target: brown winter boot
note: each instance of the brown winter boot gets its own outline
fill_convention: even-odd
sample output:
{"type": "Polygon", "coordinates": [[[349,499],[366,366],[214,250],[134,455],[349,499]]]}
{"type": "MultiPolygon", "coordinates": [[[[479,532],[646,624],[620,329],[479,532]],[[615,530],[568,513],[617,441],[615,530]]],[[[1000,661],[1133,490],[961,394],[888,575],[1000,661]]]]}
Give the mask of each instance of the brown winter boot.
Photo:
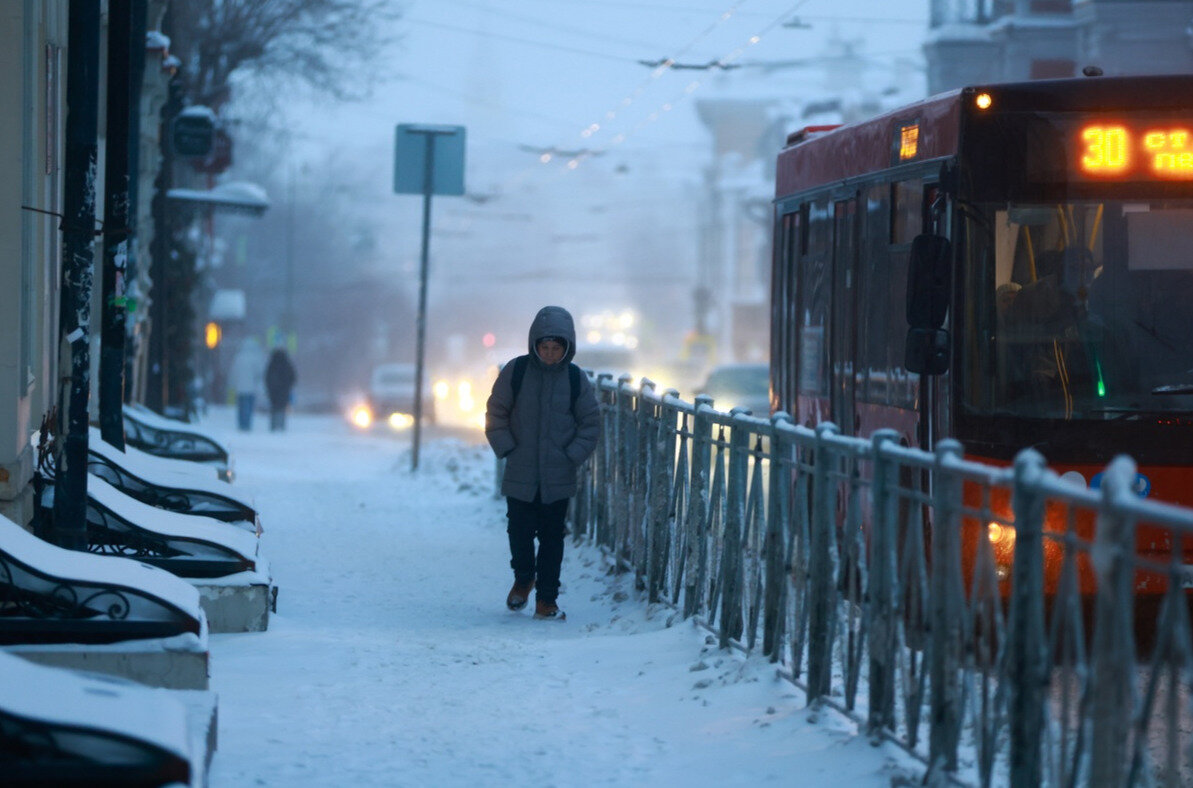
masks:
{"type": "Polygon", "coordinates": [[[562,621],[566,621],[566,614],[560,610],[555,602],[546,602],[539,600],[536,603],[534,618],[539,619],[562,621]]]}
{"type": "Polygon", "coordinates": [[[507,597],[507,606],[510,610],[517,611],[525,607],[528,601],[529,595],[534,587],[534,581],[532,580],[527,583],[518,583],[516,580],[507,597]]]}

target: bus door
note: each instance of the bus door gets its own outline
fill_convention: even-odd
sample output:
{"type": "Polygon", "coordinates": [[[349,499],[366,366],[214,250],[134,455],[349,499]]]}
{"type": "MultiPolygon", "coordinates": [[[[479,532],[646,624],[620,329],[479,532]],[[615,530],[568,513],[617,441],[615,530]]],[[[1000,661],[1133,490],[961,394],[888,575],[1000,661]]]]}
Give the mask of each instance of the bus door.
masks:
{"type": "Polygon", "coordinates": [[[857,430],[857,412],[855,406],[855,366],[857,354],[857,235],[858,231],[857,196],[834,202],[832,253],[832,292],[830,384],[830,403],[831,419],[839,428],[842,435],[854,435],[857,430]]]}

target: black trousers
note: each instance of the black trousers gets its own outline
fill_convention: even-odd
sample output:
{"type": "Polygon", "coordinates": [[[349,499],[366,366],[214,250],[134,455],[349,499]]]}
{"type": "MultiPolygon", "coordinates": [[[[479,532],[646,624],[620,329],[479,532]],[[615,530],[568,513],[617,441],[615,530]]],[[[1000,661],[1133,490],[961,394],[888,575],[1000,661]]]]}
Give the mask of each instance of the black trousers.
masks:
{"type": "Polygon", "coordinates": [[[554,602],[558,596],[560,581],[560,570],[563,554],[565,521],[569,499],[564,499],[544,505],[537,494],[533,503],[507,497],[508,533],[512,565],[517,583],[535,581],[536,597],[539,601],[554,602]],[[537,558],[535,551],[535,538],[538,542],[537,558]]]}

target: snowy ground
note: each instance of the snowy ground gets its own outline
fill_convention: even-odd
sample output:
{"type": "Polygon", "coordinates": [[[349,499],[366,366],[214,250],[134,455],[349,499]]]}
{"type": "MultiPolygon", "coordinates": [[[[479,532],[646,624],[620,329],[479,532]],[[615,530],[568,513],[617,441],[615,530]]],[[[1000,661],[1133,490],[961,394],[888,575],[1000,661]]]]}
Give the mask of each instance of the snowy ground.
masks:
{"type": "Polygon", "coordinates": [[[646,606],[627,577],[611,574],[597,549],[567,547],[560,604],[569,620],[561,625],[505,610],[504,598],[511,581],[502,502],[493,496],[493,460],[478,434],[471,442],[425,431],[418,473],[410,472],[410,435],[360,434],[336,417],[297,415],[286,433],[270,433],[260,416],[252,433],[237,433],[229,409],[211,411],[203,428],[227,443],[236,458],[237,485],[254,493],[265,530],[262,544],[281,592],[268,632],[211,636],[211,685],[219,695],[219,744],[210,775],[210,786],[501,786],[678,785],[891,786],[923,771],[891,745],[874,747],[849,721],[830,711],[814,715],[805,708],[802,691],[779,678],[766,660],[718,650],[704,631],[665,608],[646,606]]]}

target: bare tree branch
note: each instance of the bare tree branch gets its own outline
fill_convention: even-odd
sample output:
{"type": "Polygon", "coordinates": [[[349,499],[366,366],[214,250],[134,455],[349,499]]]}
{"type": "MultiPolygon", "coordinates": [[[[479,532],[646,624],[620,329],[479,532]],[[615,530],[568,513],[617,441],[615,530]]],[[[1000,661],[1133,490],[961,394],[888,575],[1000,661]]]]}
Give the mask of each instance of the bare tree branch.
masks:
{"type": "Polygon", "coordinates": [[[357,98],[368,92],[371,69],[365,68],[392,39],[393,22],[401,16],[394,0],[187,0],[170,5],[172,50],[180,59],[190,101],[217,109],[229,100],[233,74],[239,79],[255,72],[299,81],[339,99],[357,98]]]}

